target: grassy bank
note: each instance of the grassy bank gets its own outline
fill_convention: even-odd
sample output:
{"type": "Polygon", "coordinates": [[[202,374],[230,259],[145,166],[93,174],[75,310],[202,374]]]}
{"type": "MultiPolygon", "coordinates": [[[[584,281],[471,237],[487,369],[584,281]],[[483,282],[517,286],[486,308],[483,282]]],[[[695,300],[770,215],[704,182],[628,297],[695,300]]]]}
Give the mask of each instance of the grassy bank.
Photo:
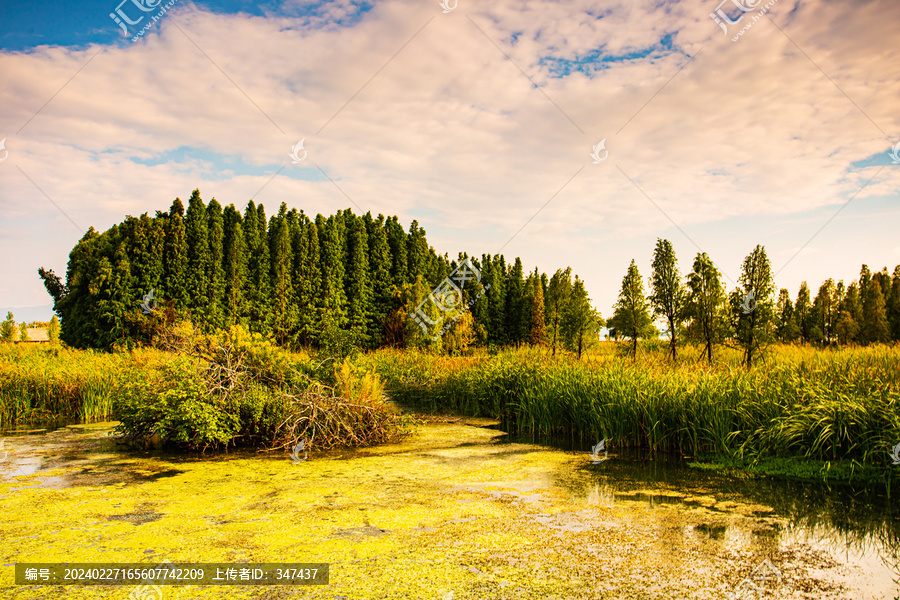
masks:
{"type": "Polygon", "coordinates": [[[692,457],[711,456],[730,466],[759,464],[764,460],[788,458],[814,462],[817,474],[840,473],[840,479],[862,477],[889,480],[892,469],[890,451],[900,440],[900,348],[874,347],[828,351],[791,347],[775,348],[764,365],[748,371],[727,360],[712,367],[688,358],[672,364],[651,350],[637,361],[618,358],[608,345],[607,350],[579,363],[568,356],[549,357],[546,351],[531,349],[502,352],[492,357],[449,358],[409,352],[381,351],[361,358],[364,364],[378,370],[395,400],[424,410],[500,418],[511,433],[529,434],[544,440],[563,439],[583,443],[585,448],[606,437],[608,447],[673,452],[692,457]]]}

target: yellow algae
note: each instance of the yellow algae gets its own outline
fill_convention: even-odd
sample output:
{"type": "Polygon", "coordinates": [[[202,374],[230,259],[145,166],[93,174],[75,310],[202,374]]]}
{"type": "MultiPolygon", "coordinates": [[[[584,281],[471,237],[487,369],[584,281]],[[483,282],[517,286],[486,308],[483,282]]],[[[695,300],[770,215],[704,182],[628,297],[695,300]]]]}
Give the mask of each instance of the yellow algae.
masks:
{"type": "MultiPolygon", "coordinates": [[[[586,457],[531,444],[502,443],[503,437],[484,420],[424,425],[404,441],[377,447],[317,454],[297,464],[284,455],[240,451],[202,457],[127,450],[106,438],[104,429],[56,432],[32,443],[35,455],[68,447],[71,459],[46,472],[0,479],[4,508],[0,528],[3,538],[0,594],[5,598],[128,598],[133,586],[14,586],[13,564],[17,562],[174,562],[330,562],[330,583],[326,586],[163,586],[163,599],[391,598],[478,599],[561,598],[646,599],[723,598],[763,557],[796,565],[792,580],[778,589],[781,598],[801,597],[801,589],[812,589],[811,569],[823,563],[818,555],[781,549],[776,536],[758,535],[761,530],[776,531],[785,524],[764,504],[718,499],[715,494],[637,487],[621,494],[600,487],[586,457]],[[60,488],[27,487],[50,472],[66,482],[60,488]]],[[[818,598],[840,598],[840,587],[817,591],[818,598]]]]}

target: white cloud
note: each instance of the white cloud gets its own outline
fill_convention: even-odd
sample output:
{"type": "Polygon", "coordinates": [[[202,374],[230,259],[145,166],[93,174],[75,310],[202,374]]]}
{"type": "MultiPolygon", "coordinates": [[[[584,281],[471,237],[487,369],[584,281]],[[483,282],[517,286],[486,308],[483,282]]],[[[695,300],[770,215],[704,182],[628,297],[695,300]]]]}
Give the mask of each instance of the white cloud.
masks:
{"type": "MultiPolygon", "coordinates": [[[[60,270],[79,232],[18,170],[26,172],[79,226],[105,228],[129,214],[152,213],[198,186],[205,197],[242,206],[272,175],[249,176],[233,165],[204,160],[208,153],[240,157],[242,163],[273,171],[288,165],[257,197],[272,211],[282,201],[315,214],[353,205],[331,183],[290,178],[318,164],[362,209],[419,219],[440,251],[494,252],[577,172],[579,173],[503,252],[547,271],[573,263],[603,308],[612,301],[631,256],[650,256],[656,235],[680,236],[668,216],[716,259],[736,264],[751,247],[731,247],[744,236],[786,245],[770,249],[777,257],[806,242],[808,233],[769,235],[792,214],[830,215],[880,169],[852,165],[884,151],[900,137],[900,48],[891,42],[900,7],[887,1],[847,4],[781,1],[735,44],[708,17],[713,3],[507,1],[485,5],[461,0],[456,11],[443,15],[437,2],[387,1],[363,14],[350,2],[287,6],[289,17],[212,14],[189,4],[176,7],[139,43],[80,50],[45,46],[26,53],[0,53],[0,134],[8,137],[9,160],[0,165],[0,253],[15,252],[25,264],[0,267],[0,305],[44,304],[46,298],[33,285],[34,255],[60,270]],[[654,48],[669,33],[675,51],[656,50],[646,57],[608,63],[604,70],[554,79],[544,58],[578,60],[599,49],[612,56],[654,48]],[[200,153],[181,164],[140,165],[134,162],[183,148],[200,153]],[[590,164],[590,148],[605,136],[611,158],[599,165],[590,164]],[[310,157],[300,166],[291,165],[286,153],[302,137],[310,157]],[[34,219],[42,219],[41,236],[10,235],[10,231],[31,231],[34,219]],[[18,134],[14,133],[62,86],[59,94],[18,134]],[[719,222],[734,235],[712,234],[707,227],[719,222]],[[624,172],[664,211],[665,216],[625,177],[624,172]],[[100,53],[67,85],[62,85],[100,49],[100,53]],[[34,250],[51,246],[51,257],[34,250]],[[542,88],[535,90],[520,68],[542,88]]],[[[868,199],[898,196],[900,169],[888,165],[853,201],[864,208],[868,199]]],[[[855,253],[825,245],[792,261],[798,266],[859,260],[855,253]]],[[[886,237],[865,249],[891,256],[893,243],[886,237]]],[[[687,267],[696,249],[687,242],[681,262],[687,267]]]]}

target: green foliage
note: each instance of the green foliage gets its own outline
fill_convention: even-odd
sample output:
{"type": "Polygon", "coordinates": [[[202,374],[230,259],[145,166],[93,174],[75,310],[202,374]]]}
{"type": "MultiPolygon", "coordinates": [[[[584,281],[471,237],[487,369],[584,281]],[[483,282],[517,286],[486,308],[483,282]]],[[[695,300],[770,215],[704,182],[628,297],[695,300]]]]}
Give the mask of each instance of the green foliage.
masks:
{"type": "Polygon", "coordinates": [[[562,339],[565,347],[569,350],[576,351],[580,360],[583,350],[591,347],[599,341],[599,331],[604,322],[599,312],[593,309],[585,288],[583,281],[576,276],[575,281],[563,309],[560,326],[562,339]]]}
{"type": "Polygon", "coordinates": [[[13,313],[9,311],[6,318],[0,325],[0,340],[7,342],[11,342],[15,340],[16,332],[16,324],[13,313]]]}
{"type": "Polygon", "coordinates": [[[359,365],[377,368],[391,394],[399,402],[434,412],[450,412],[501,419],[507,431],[548,439],[581,440],[587,447],[606,436],[612,448],[640,448],[693,455],[712,454],[723,460],[757,460],[800,457],[811,460],[870,466],[885,479],[890,471],[890,449],[900,437],[900,348],[880,347],[826,351],[786,346],[771,351],[771,364],[746,371],[735,362],[714,369],[690,359],[677,363],[664,359],[665,344],[659,344],[658,357],[648,356],[641,362],[623,361],[613,356],[589,355],[586,363],[567,356],[554,360],[535,349],[502,352],[492,357],[447,358],[424,353],[385,350],[359,357],[359,365]]]}
{"type": "Polygon", "coordinates": [[[644,295],[643,282],[637,267],[636,262],[632,259],[627,273],[623,280],[618,300],[614,307],[613,317],[609,321],[609,327],[618,335],[622,335],[633,340],[628,352],[632,357],[636,357],[639,339],[653,336],[656,332],[650,313],[650,305],[644,295]]]}
{"type": "Polygon", "coordinates": [[[54,315],[51,320],[47,328],[48,339],[51,344],[57,344],[59,341],[59,336],[60,328],[59,321],[56,315],[54,315]]]}
{"type": "Polygon", "coordinates": [[[731,295],[732,313],[736,341],[744,348],[745,363],[748,368],[752,366],[753,359],[759,355],[772,340],[774,332],[774,283],[770,264],[763,246],[757,245],[753,251],[745,258],[739,283],[741,287],[735,290],[731,295]]]}
{"type": "Polygon", "coordinates": [[[714,346],[723,342],[729,332],[727,313],[727,301],[719,270],[706,253],[697,253],[691,270],[687,277],[688,295],[685,306],[685,316],[688,320],[687,333],[689,338],[702,343],[708,362],[712,363],[714,346]]]}
{"type": "Polygon", "coordinates": [[[672,359],[677,359],[677,341],[679,329],[684,316],[687,293],[677,266],[677,258],[670,240],[658,239],[654,254],[650,283],[651,291],[649,298],[653,311],[654,316],[665,318],[668,326],[672,359]]]}

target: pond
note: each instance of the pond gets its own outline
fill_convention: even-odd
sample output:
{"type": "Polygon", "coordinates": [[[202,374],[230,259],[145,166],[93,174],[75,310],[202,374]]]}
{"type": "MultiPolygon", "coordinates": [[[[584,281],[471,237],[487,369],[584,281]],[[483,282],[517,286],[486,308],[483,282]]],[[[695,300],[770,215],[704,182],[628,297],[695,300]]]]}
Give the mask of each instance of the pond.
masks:
{"type": "Polygon", "coordinates": [[[28,562],[181,562],[330,563],[327,586],[162,586],[163,600],[213,598],[424,598],[440,600],[546,598],[571,599],[722,599],[733,598],[892,600],[900,594],[900,530],[884,492],[828,488],[821,485],[738,479],[693,471],[671,461],[614,455],[596,465],[588,453],[508,440],[491,420],[463,419],[424,425],[398,444],[311,456],[297,463],[285,453],[227,452],[203,457],[131,449],[107,435],[113,424],[72,426],[39,434],[7,436],[0,463],[2,598],[158,598],[129,586],[51,586],[15,584],[14,564],[28,562]]]}

